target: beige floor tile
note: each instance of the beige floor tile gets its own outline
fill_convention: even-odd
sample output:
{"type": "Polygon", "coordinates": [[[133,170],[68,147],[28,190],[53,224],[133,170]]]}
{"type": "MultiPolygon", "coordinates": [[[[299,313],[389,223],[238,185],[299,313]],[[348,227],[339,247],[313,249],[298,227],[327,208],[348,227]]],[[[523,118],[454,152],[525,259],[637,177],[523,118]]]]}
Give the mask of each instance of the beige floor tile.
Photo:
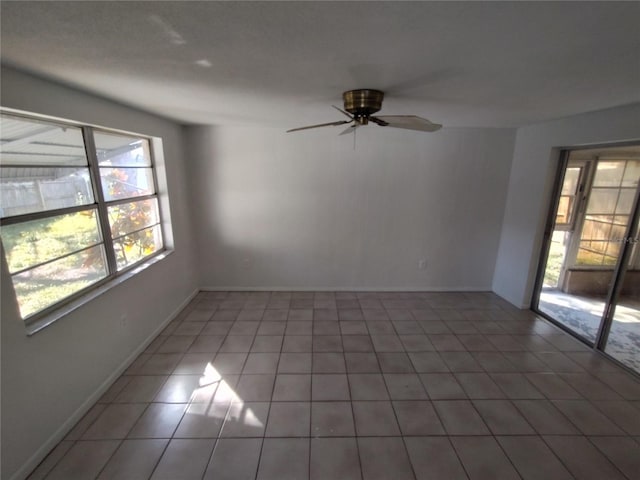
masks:
{"type": "Polygon", "coordinates": [[[219,439],[216,444],[210,461],[203,478],[205,480],[255,480],[263,440],[260,438],[255,439],[219,439]]]}
{"type": "Polygon", "coordinates": [[[131,379],[115,398],[114,402],[121,403],[151,402],[166,381],[168,377],[164,375],[156,375],[152,376],[133,376],[131,379]]]}
{"type": "Polygon", "coordinates": [[[411,361],[407,354],[403,352],[376,352],[382,373],[415,373],[415,370],[411,361]]]}
{"type": "Polygon", "coordinates": [[[488,435],[491,433],[471,402],[466,400],[452,400],[450,401],[434,401],[433,404],[446,431],[450,435],[488,435]]]}
{"type": "Polygon", "coordinates": [[[369,335],[346,335],[342,337],[342,347],[345,352],[373,352],[373,344],[369,335]]]}
{"type": "Polygon", "coordinates": [[[235,392],[239,398],[245,401],[262,401],[267,402],[271,400],[275,378],[275,374],[257,374],[259,375],[250,374],[246,375],[242,374],[236,386],[235,392]]]}
{"type": "Polygon", "coordinates": [[[461,386],[453,374],[445,373],[424,373],[419,375],[420,379],[424,386],[428,396],[432,400],[443,400],[466,399],[468,398],[461,386]]]}
{"type": "Polygon", "coordinates": [[[225,438],[244,437],[263,437],[267,421],[270,403],[266,402],[241,402],[239,403],[232,403],[230,407],[219,436],[225,438]]]}
{"type": "Polygon", "coordinates": [[[170,442],[160,460],[151,478],[153,480],[200,480],[204,473],[215,444],[215,440],[207,439],[173,439],[170,442]]]}
{"type": "Polygon", "coordinates": [[[640,435],[640,413],[637,407],[630,402],[621,400],[616,400],[614,401],[592,401],[591,403],[602,412],[618,426],[630,435],[640,435]]]}
{"type": "Polygon", "coordinates": [[[520,474],[525,479],[538,479],[571,480],[573,477],[548,447],[540,437],[534,436],[504,436],[496,438],[497,440],[520,474]]]}
{"type": "Polygon", "coordinates": [[[482,367],[469,352],[440,352],[441,357],[451,372],[463,373],[478,372],[485,372],[482,367]]]}
{"type": "Polygon", "coordinates": [[[127,438],[171,438],[178,424],[184,415],[187,405],[174,403],[174,404],[154,403],[149,405],[145,411],[130,431],[127,438]]]}
{"type": "Polygon", "coordinates": [[[551,402],[559,410],[585,435],[622,435],[625,433],[603,414],[586,400],[555,400],[551,402]]]}
{"type": "Polygon", "coordinates": [[[276,377],[272,399],[274,401],[311,401],[311,375],[305,374],[285,374],[283,375],[277,375],[276,377]]]}
{"type": "MultiPolygon", "coordinates": [[[[188,403],[200,388],[202,375],[170,375],[158,393],[153,400],[154,402],[175,403],[188,403]]],[[[221,376],[215,375],[212,381],[217,381],[221,376]]]]}
{"type": "Polygon", "coordinates": [[[371,352],[348,352],[344,354],[347,373],[377,373],[381,371],[378,362],[377,356],[371,352]]]}
{"type": "Polygon", "coordinates": [[[570,472],[575,477],[581,480],[621,480],[625,478],[613,465],[586,437],[580,436],[543,436],[544,440],[553,452],[570,472]]]}
{"type": "Polygon", "coordinates": [[[163,344],[158,347],[156,354],[169,353],[183,353],[187,352],[196,337],[195,335],[169,335],[163,344]]]}
{"type": "MultiPolygon", "coordinates": [[[[295,353],[308,352],[312,352],[312,335],[301,335],[291,334],[287,333],[284,337],[282,348],[282,352],[290,352],[295,353]]],[[[302,323],[300,322],[290,322],[293,323],[302,323]]]]}
{"type": "Polygon", "coordinates": [[[312,377],[312,401],[324,401],[337,400],[339,401],[350,400],[349,388],[346,374],[314,374],[312,377]]]}
{"type": "Polygon", "coordinates": [[[446,437],[406,437],[405,442],[411,463],[417,480],[467,480],[468,478],[448,438],[446,437]]]}
{"type": "Polygon", "coordinates": [[[386,480],[390,479],[399,480],[413,480],[414,476],[409,458],[401,437],[382,437],[374,438],[358,437],[357,442],[361,461],[363,478],[365,480],[386,480]]]}
{"type": "Polygon", "coordinates": [[[597,437],[590,437],[590,441],[621,471],[630,479],[639,477],[640,472],[640,445],[631,438],[627,437],[607,437],[599,436],[597,437]]]}
{"type": "Polygon", "coordinates": [[[265,374],[276,373],[280,355],[279,353],[249,353],[243,369],[243,374],[265,374]]]}
{"type": "Polygon", "coordinates": [[[509,399],[544,399],[544,395],[521,373],[492,373],[490,375],[493,380],[509,399]]]}
{"type": "Polygon", "coordinates": [[[470,479],[471,480],[519,480],[520,476],[494,438],[485,436],[467,437],[462,436],[460,437],[452,437],[451,441],[470,479]]]}
{"type": "Polygon", "coordinates": [[[45,479],[52,480],[91,479],[96,478],[99,473],[119,446],[120,441],[114,440],[103,440],[101,441],[78,441],[73,446],[63,457],[51,471],[45,479]]]}
{"type": "Polygon", "coordinates": [[[575,435],[580,433],[573,423],[566,417],[550,402],[546,400],[514,400],[513,404],[520,412],[531,426],[541,435],[575,435]]]}
{"type": "Polygon", "coordinates": [[[505,398],[505,395],[488,374],[484,373],[456,373],[455,376],[458,381],[469,398],[474,399],[500,399],[505,398]]]}
{"type": "Polygon", "coordinates": [[[134,377],[124,374],[117,379],[107,390],[98,401],[98,403],[110,403],[114,401],[117,396],[130,381],[134,377]]]}
{"type": "Polygon", "coordinates": [[[311,437],[340,437],[355,436],[355,430],[352,410],[352,406],[350,402],[312,402],[311,407],[311,437]]]}
{"type": "Polygon", "coordinates": [[[66,454],[70,450],[74,444],[74,441],[70,440],[66,440],[59,443],[47,456],[29,476],[26,480],[43,480],[46,476],[66,454]]]}
{"type": "Polygon", "coordinates": [[[311,402],[275,402],[271,404],[268,421],[265,433],[265,437],[308,437],[310,433],[311,402]]]}
{"type": "Polygon", "coordinates": [[[369,373],[362,374],[349,374],[348,378],[351,397],[354,400],[388,400],[389,396],[384,379],[383,374],[369,373]]]}
{"type": "Polygon", "coordinates": [[[529,373],[525,375],[529,381],[550,400],[582,399],[581,395],[567,383],[558,374],[552,373],[529,373]]]}
{"type": "Polygon", "coordinates": [[[64,440],[78,440],[103,412],[107,406],[107,404],[98,403],[93,406],[73,428],[67,435],[64,440]]]}
{"type": "Polygon", "coordinates": [[[310,440],[307,438],[302,439],[290,438],[265,438],[263,444],[258,471],[257,480],[298,480],[308,478],[309,470],[309,458],[310,440]]]}
{"type": "Polygon", "coordinates": [[[277,353],[281,351],[284,337],[283,335],[257,335],[254,339],[250,352],[253,353],[277,353]]]}
{"type": "Polygon", "coordinates": [[[229,403],[194,403],[189,405],[180,420],[174,434],[174,438],[214,438],[218,436],[227,414],[229,407],[229,403]]]}
{"type": "Polygon", "coordinates": [[[491,431],[495,435],[532,435],[537,433],[509,400],[473,400],[473,404],[491,431]]]}
{"type": "Polygon", "coordinates": [[[422,384],[418,375],[413,373],[399,374],[392,374],[386,373],[383,375],[391,400],[420,400],[429,398],[422,384]]]}
{"type": "Polygon", "coordinates": [[[111,404],[106,408],[89,428],[85,432],[81,438],[85,440],[124,439],[133,426],[146,409],[147,404],[111,404]]]}
{"type": "Polygon", "coordinates": [[[346,373],[346,367],[344,355],[343,353],[335,352],[314,352],[312,355],[312,373],[346,373]]]}
{"type": "Polygon", "coordinates": [[[98,480],[147,480],[151,475],[159,459],[169,442],[167,439],[134,439],[130,440],[125,440],[108,462],[98,478],[98,480]]]}
{"type": "Polygon", "coordinates": [[[310,480],[360,480],[361,476],[359,456],[356,440],[355,438],[312,438],[311,443],[310,466],[310,480]]]}
{"type": "Polygon", "coordinates": [[[209,366],[210,369],[214,358],[214,353],[189,353],[185,354],[177,365],[173,372],[174,375],[203,375],[209,366]]]}
{"type": "Polygon", "coordinates": [[[422,436],[437,435],[445,435],[445,431],[431,402],[427,401],[393,401],[393,406],[402,435],[409,436],[424,435],[422,436]]]}
{"type": "Polygon", "coordinates": [[[357,436],[379,436],[400,435],[400,430],[397,423],[395,414],[390,401],[354,401],[352,404],[357,436]]]}
{"type": "Polygon", "coordinates": [[[191,345],[188,350],[189,353],[213,353],[217,352],[220,348],[223,342],[225,337],[222,335],[199,335],[194,341],[191,345]]]}

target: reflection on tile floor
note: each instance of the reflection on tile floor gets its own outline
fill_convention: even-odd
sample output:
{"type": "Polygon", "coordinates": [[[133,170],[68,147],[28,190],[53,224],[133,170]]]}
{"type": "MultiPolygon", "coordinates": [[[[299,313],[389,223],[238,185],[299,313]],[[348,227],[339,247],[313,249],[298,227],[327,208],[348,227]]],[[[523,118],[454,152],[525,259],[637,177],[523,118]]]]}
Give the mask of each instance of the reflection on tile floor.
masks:
{"type": "Polygon", "coordinates": [[[531,312],[516,310],[493,294],[485,293],[202,292],[149,346],[32,474],[31,479],[171,479],[278,479],[397,479],[609,479],[637,478],[640,467],[640,383],[632,376],[531,312]]]}

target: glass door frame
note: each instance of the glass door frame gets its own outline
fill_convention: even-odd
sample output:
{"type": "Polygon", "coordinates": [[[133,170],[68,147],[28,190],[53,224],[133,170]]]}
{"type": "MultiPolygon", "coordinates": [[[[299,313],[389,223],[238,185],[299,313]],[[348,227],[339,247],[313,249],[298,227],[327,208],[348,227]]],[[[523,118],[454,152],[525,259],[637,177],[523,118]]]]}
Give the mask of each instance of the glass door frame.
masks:
{"type": "Polygon", "coordinates": [[[596,343],[596,348],[604,352],[615,314],[615,309],[617,305],[628,268],[634,244],[637,243],[638,231],[638,224],[640,217],[640,183],[636,188],[636,193],[627,228],[623,240],[623,244],[619,259],[614,270],[612,285],[608,293],[605,311],[597,336],[596,343]]]}
{"type": "MultiPolygon", "coordinates": [[[[625,142],[561,148],[559,152],[558,161],[551,197],[545,224],[530,308],[537,314],[548,320],[555,325],[630,372],[636,375],[640,374],[604,351],[614,318],[615,308],[619,299],[634,244],[638,242],[640,214],[640,182],[637,187],[625,234],[623,245],[613,272],[612,281],[606,296],[604,312],[601,318],[595,341],[591,341],[539,309],[539,303],[544,281],[545,273],[553,235],[566,170],[569,164],[569,156],[572,151],[602,148],[611,148],[629,146],[640,146],[639,140],[625,142]]],[[[587,185],[591,184],[596,166],[595,161],[586,171],[587,185]]],[[[582,197],[577,208],[586,208],[588,192],[580,192],[582,197]]]]}

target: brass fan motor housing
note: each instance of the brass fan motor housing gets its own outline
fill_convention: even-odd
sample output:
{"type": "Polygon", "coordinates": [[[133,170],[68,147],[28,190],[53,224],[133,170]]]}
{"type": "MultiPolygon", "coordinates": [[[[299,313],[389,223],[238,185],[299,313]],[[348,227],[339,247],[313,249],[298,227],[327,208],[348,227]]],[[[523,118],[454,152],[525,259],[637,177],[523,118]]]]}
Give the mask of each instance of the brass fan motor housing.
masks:
{"type": "Polygon", "coordinates": [[[368,123],[369,116],[379,111],[381,107],[384,96],[382,91],[370,89],[360,89],[343,92],[344,109],[348,112],[351,113],[358,122],[359,123],[365,125],[368,123]]]}

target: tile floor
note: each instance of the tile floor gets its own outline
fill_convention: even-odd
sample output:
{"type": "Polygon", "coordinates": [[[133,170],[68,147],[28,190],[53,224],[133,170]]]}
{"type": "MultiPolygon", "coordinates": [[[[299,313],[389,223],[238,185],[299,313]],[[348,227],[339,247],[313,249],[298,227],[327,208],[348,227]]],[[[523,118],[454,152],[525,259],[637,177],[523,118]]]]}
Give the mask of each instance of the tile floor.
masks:
{"type": "Polygon", "coordinates": [[[490,293],[274,293],[202,292],[151,344],[33,473],[30,479],[153,479],[366,480],[443,479],[588,479],[607,480],[640,478],[640,386],[638,380],[531,312],[517,310],[490,293]]]}

